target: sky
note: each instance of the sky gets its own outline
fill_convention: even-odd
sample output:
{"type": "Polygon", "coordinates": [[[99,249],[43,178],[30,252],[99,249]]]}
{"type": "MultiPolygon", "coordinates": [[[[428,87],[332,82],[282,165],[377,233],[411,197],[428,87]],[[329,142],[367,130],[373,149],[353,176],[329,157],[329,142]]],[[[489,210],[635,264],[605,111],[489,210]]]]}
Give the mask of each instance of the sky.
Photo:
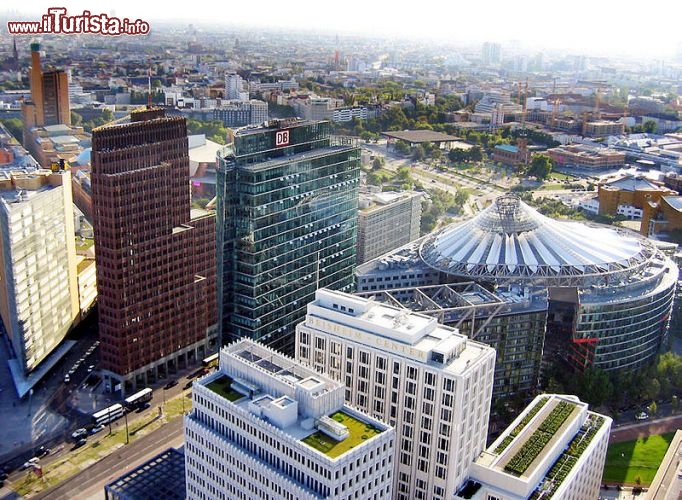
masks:
{"type": "Polygon", "coordinates": [[[153,21],[159,19],[199,24],[203,21],[260,28],[269,27],[327,32],[340,35],[365,33],[412,38],[427,38],[458,42],[501,42],[503,46],[516,39],[522,48],[532,52],[561,48],[577,53],[600,54],[615,53],[661,60],[682,52],[682,2],[670,0],[655,0],[651,2],[621,2],[614,0],[581,0],[563,1],[519,0],[515,1],[485,0],[465,2],[437,0],[422,0],[415,2],[399,2],[395,0],[304,0],[284,1],[266,0],[221,2],[202,0],[181,3],[169,2],[145,2],[126,0],[96,2],[80,0],[34,0],[24,9],[11,12],[20,20],[36,20],[51,7],[65,7],[70,15],[80,14],[85,8],[94,14],[103,13],[148,21],[153,31],[153,21]]]}

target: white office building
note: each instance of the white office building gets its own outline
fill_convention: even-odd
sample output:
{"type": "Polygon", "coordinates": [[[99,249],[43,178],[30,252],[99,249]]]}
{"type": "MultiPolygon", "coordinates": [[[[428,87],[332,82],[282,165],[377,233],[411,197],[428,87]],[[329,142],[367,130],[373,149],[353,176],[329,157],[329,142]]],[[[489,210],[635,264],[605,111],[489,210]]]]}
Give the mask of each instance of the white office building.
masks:
{"type": "Polygon", "coordinates": [[[418,192],[403,191],[399,192],[360,193],[359,202],[357,252],[357,263],[362,264],[419,238],[420,234],[421,210],[422,193],[418,192]]]}
{"type": "Polygon", "coordinates": [[[185,419],[186,490],[188,499],[260,499],[271,498],[295,500],[312,499],[392,499],[394,428],[344,404],[344,386],[267,347],[249,340],[241,340],[221,349],[219,370],[195,382],[193,388],[193,410],[185,419]]]}
{"type": "Polygon", "coordinates": [[[586,403],[581,402],[574,396],[550,395],[538,395],[496,441],[478,457],[472,466],[470,477],[454,498],[461,499],[484,500],[512,500],[550,498],[566,500],[591,500],[598,499],[612,421],[609,417],[589,411],[586,403]]]}
{"type": "Polygon", "coordinates": [[[68,351],[69,344],[64,342],[66,335],[80,318],[71,177],[70,171],[60,171],[17,169],[0,173],[0,314],[14,355],[8,362],[18,396],[24,397],[56,361],[68,351]]]}
{"type": "Polygon", "coordinates": [[[396,428],[394,499],[450,499],[468,475],[471,463],[485,449],[496,351],[486,345],[469,340],[455,329],[439,324],[435,318],[348,294],[321,289],[316,292],[316,300],[307,305],[307,318],[297,326],[296,355],[300,361],[344,383],[346,388],[346,401],[396,428]]]}
{"type": "Polygon", "coordinates": [[[229,72],[225,74],[225,93],[224,95],[225,99],[245,102],[249,100],[249,95],[248,90],[245,89],[245,83],[243,79],[239,74],[229,72]]]}

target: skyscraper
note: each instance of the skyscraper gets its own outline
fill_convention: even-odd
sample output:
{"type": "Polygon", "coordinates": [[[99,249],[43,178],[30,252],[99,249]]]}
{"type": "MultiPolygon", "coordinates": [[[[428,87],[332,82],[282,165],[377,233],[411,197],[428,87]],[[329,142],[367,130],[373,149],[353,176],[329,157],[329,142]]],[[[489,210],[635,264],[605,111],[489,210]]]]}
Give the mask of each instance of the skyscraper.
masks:
{"type": "Polygon", "coordinates": [[[31,64],[30,79],[31,101],[22,104],[22,112],[25,130],[31,127],[62,124],[71,125],[69,93],[68,89],[68,74],[62,70],[54,70],[43,72],[41,66],[40,44],[36,43],[31,43],[31,64]]]}
{"type": "Polygon", "coordinates": [[[491,347],[468,339],[452,328],[438,324],[437,318],[411,312],[346,293],[318,290],[314,301],[309,304],[307,317],[296,328],[296,360],[346,384],[346,402],[396,428],[394,498],[406,500],[419,499],[450,499],[467,476],[471,463],[485,448],[493,380],[495,352],[491,347]]]}
{"type": "Polygon", "coordinates": [[[0,314],[15,356],[9,364],[18,394],[23,397],[48,369],[49,362],[43,363],[60,345],[73,325],[79,318],[79,295],[78,291],[73,206],[71,190],[71,176],[69,171],[23,170],[16,168],[10,171],[0,171],[0,314]]]}
{"type": "Polygon", "coordinates": [[[289,500],[338,499],[392,499],[393,451],[395,432],[393,427],[344,404],[344,388],[342,384],[264,346],[245,339],[221,349],[220,370],[196,382],[193,388],[193,410],[185,419],[185,451],[187,499],[262,499],[273,498],[289,500]]]}
{"type": "Polygon", "coordinates": [[[209,212],[190,208],[188,140],[185,119],[180,117],[165,117],[162,109],[149,109],[132,113],[132,123],[97,128],[92,133],[92,176],[93,223],[96,248],[101,362],[106,383],[114,390],[117,383],[126,382],[135,389],[137,385],[166,375],[181,365],[200,359],[215,343],[215,216],[209,212]]]}
{"type": "Polygon", "coordinates": [[[355,265],[360,152],[357,147],[331,142],[329,122],[289,121],[271,121],[268,126],[240,129],[234,132],[231,142],[218,153],[219,163],[217,177],[218,303],[222,342],[226,344],[244,337],[259,340],[286,353],[293,353],[295,324],[305,316],[305,307],[319,287],[350,291],[354,280],[353,273],[355,265]]]}

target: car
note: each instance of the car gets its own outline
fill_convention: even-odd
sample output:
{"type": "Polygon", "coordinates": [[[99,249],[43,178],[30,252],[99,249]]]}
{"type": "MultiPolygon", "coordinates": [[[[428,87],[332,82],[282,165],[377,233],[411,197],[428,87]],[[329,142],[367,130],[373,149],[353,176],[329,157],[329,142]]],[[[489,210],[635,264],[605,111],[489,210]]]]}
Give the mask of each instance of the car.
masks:
{"type": "Polygon", "coordinates": [[[90,373],[94,370],[95,366],[96,365],[89,365],[87,371],[89,373],[90,373]]]}
{"type": "Polygon", "coordinates": [[[173,387],[178,384],[178,381],[174,379],[168,382],[164,388],[165,389],[169,389],[173,387]]]}
{"type": "Polygon", "coordinates": [[[93,427],[90,432],[91,434],[95,434],[103,430],[106,427],[103,425],[100,425],[93,427]]]}
{"type": "Polygon", "coordinates": [[[41,445],[37,451],[37,456],[42,457],[50,453],[51,449],[41,445]]]}
{"type": "Polygon", "coordinates": [[[67,373],[64,377],[64,383],[70,383],[70,375],[67,373]]]}
{"type": "Polygon", "coordinates": [[[637,414],[636,413],[635,418],[637,420],[646,420],[650,417],[649,416],[646,412],[641,412],[637,414]]]}
{"type": "Polygon", "coordinates": [[[39,458],[37,457],[33,457],[27,461],[21,466],[20,470],[27,470],[25,469],[31,468],[39,462],[39,458]]]}
{"type": "Polygon", "coordinates": [[[77,440],[86,436],[87,436],[88,432],[86,428],[80,428],[75,431],[71,435],[74,440],[77,440]]]}
{"type": "Polygon", "coordinates": [[[74,449],[80,448],[86,444],[87,444],[87,440],[84,438],[80,438],[74,445],[74,449]]]}
{"type": "Polygon", "coordinates": [[[141,405],[140,405],[136,411],[138,413],[140,413],[147,409],[151,407],[151,403],[147,402],[141,405]]]}

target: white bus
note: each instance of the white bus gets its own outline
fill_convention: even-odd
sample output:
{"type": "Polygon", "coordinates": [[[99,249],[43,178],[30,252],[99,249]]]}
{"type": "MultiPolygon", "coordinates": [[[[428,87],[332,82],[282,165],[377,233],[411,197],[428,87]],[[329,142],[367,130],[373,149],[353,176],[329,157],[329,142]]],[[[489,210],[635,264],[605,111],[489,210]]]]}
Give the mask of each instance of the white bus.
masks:
{"type": "Polygon", "coordinates": [[[124,415],[124,408],[121,404],[117,403],[109,407],[97,412],[92,415],[92,422],[94,426],[103,425],[107,424],[116,420],[124,415]]]}
{"type": "Polygon", "coordinates": [[[132,395],[124,400],[124,406],[129,410],[133,410],[143,404],[151,400],[152,399],[153,391],[151,388],[145,388],[132,395]]]}

